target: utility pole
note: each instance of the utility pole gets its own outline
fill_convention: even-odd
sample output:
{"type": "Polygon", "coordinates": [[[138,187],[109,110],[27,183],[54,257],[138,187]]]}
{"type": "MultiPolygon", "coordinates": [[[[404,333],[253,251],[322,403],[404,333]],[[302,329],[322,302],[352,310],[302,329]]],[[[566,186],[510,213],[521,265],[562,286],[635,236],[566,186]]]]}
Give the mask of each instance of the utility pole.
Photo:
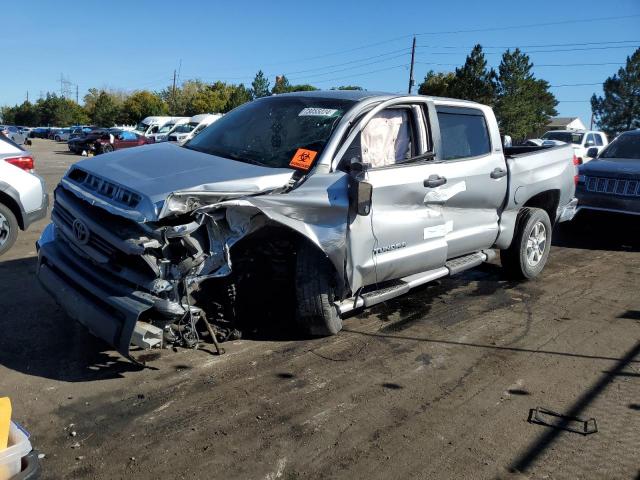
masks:
{"type": "Polygon", "coordinates": [[[173,106],[172,110],[172,114],[175,114],[176,100],[176,71],[174,68],[173,77],[172,96],[172,102],[173,106]]]}
{"type": "Polygon", "coordinates": [[[29,100],[29,92],[27,89],[26,96],[26,101],[28,104],[29,100]]]}
{"type": "Polygon", "coordinates": [[[60,93],[61,97],[64,97],[63,84],[64,82],[63,75],[61,72],[60,77],[60,93]]]}
{"type": "Polygon", "coordinates": [[[76,103],[79,103],[79,89],[77,83],[76,86],[76,103]]]}
{"type": "Polygon", "coordinates": [[[412,46],[411,58],[410,73],[409,80],[408,93],[411,94],[412,92],[412,88],[414,85],[414,68],[415,54],[416,42],[416,38],[415,36],[413,37],[412,46]]]}

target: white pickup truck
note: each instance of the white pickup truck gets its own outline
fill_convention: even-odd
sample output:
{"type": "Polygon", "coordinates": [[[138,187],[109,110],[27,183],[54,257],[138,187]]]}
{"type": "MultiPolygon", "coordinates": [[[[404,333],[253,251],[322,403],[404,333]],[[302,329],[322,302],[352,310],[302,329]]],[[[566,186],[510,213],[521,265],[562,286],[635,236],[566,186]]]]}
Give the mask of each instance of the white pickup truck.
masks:
{"type": "Polygon", "coordinates": [[[263,327],[292,310],[301,326],[310,335],[336,334],[342,327],[342,316],[354,309],[370,306],[398,296],[421,284],[477,266],[495,256],[494,249],[500,250],[503,268],[515,278],[532,278],[539,274],[547,261],[554,223],[571,219],[575,211],[576,164],[571,146],[503,148],[494,112],[488,106],[460,100],[351,91],[315,91],[272,96],[250,102],[221,117],[182,147],[168,142],[111,153],[78,162],[69,170],[56,189],[52,220],[39,241],[39,280],[67,313],[128,356],[131,341],[140,346],[177,342],[190,347],[198,342],[198,329],[208,330],[210,339],[225,337],[230,330],[241,329],[246,319],[258,319],[263,327]]]}

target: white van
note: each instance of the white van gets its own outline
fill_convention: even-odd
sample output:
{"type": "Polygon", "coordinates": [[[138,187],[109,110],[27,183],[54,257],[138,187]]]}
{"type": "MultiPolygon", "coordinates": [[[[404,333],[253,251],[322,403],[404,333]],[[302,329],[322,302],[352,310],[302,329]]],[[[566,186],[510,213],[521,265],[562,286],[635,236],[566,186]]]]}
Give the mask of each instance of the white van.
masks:
{"type": "Polygon", "coordinates": [[[156,143],[161,142],[167,141],[169,133],[178,125],[186,124],[190,120],[189,117],[180,117],[166,123],[157,130],[157,133],[148,135],[149,137],[153,137],[156,143]]]}
{"type": "Polygon", "coordinates": [[[150,116],[145,118],[140,122],[137,125],[133,131],[143,136],[149,137],[157,133],[159,129],[167,123],[174,121],[178,119],[185,118],[188,120],[188,117],[155,116],[150,116]]]}
{"type": "Polygon", "coordinates": [[[205,128],[218,119],[222,117],[222,114],[200,114],[192,117],[191,118],[188,123],[177,125],[169,132],[168,141],[180,144],[181,145],[200,133],[205,128]]]}

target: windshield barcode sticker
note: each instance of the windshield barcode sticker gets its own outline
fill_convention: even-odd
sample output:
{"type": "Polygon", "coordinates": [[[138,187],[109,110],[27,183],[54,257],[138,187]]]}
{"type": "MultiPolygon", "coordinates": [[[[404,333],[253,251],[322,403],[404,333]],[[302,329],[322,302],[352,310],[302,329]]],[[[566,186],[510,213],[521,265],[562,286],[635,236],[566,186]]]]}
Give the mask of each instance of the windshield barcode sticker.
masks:
{"type": "Polygon", "coordinates": [[[334,115],[337,111],[336,109],[318,108],[311,107],[307,107],[302,110],[299,114],[299,116],[325,116],[329,117],[334,115]]]}

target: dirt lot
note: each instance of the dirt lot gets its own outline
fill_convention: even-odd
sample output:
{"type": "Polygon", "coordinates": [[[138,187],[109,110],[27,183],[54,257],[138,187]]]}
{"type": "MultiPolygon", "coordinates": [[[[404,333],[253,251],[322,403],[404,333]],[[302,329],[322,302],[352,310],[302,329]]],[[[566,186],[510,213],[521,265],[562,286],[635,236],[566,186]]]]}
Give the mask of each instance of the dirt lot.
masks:
{"type": "MultiPolygon", "coordinates": [[[[556,232],[550,262],[540,279],[521,284],[504,281],[498,263],[432,284],[345,321],[345,330],[333,338],[300,341],[287,331],[226,344],[227,354],[218,358],[205,351],[165,351],[145,369],[139,369],[68,320],[37,284],[35,241],[46,222],[37,223],[0,262],[0,394],[12,397],[16,419],[32,433],[31,442],[47,456],[42,460],[46,478],[233,478],[248,479],[357,478],[581,478],[640,479],[640,228],[636,218],[607,222],[596,216],[556,232]],[[539,406],[575,416],[596,419],[599,432],[585,436],[526,422],[531,409],[539,406]]],[[[68,166],[80,158],[66,154],[66,146],[38,139],[33,145],[38,170],[52,189],[68,166]]]]}

